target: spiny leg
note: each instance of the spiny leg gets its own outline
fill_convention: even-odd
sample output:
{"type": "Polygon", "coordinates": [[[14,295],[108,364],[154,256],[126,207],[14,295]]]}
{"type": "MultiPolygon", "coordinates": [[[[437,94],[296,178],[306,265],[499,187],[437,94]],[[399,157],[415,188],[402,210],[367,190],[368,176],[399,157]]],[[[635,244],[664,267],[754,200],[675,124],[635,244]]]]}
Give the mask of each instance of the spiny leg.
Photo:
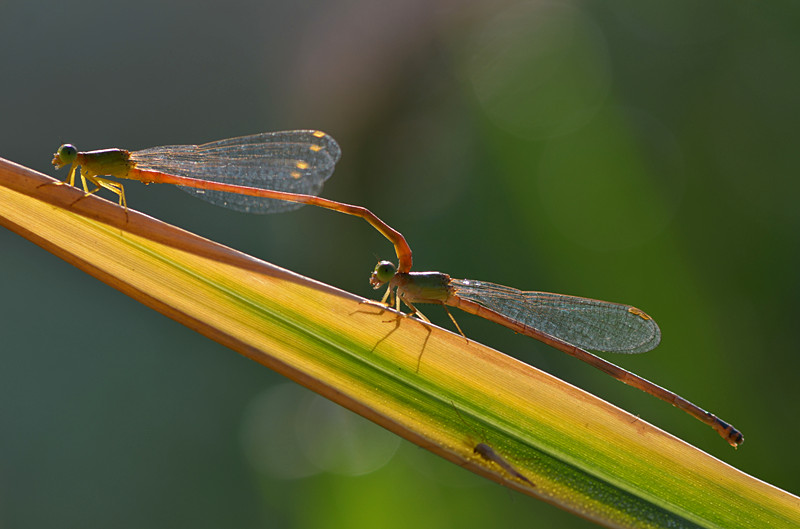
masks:
{"type": "Polygon", "coordinates": [[[75,174],[77,170],[78,167],[79,166],[73,163],[67,176],[67,178],[63,181],[66,183],[71,186],[75,187],[75,174]]]}
{"type": "Polygon", "coordinates": [[[389,285],[386,291],[382,297],[381,302],[383,304],[390,306],[395,303],[394,302],[394,296],[393,292],[392,285],[389,285]],[[390,300],[388,304],[387,303],[387,299],[389,299],[390,300]]]}
{"type": "MultiPolygon", "coordinates": [[[[406,314],[400,310],[400,296],[396,295],[392,286],[390,284],[380,301],[368,300],[361,301],[364,303],[375,305],[383,309],[392,308],[392,305],[396,305],[395,327],[385,336],[376,343],[372,350],[374,352],[377,347],[392,334],[399,329],[402,317],[412,317],[415,313],[421,316],[426,322],[431,323],[412,306],[408,306],[416,312],[410,314],[406,314]]],[[[423,344],[422,351],[418,357],[416,370],[418,373],[420,365],[421,358],[428,340],[432,332],[431,328],[425,324],[427,335],[423,344]]]]}
{"type": "MultiPolygon", "coordinates": [[[[416,315],[421,319],[426,322],[431,323],[429,319],[423,314],[411,303],[407,300],[403,298],[403,302],[413,311],[411,315],[416,315]]],[[[469,340],[464,333],[451,313],[446,305],[442,304],[442,306],[462,337],[469,340]]]]}
{"type": "MultiPolygon", "coordinates": [[[[363,304],[373,305],[382,308],[381,313],[387,309],[395,308],[398,313],[394,319],[398,321],[399,326],[399,317],[407,317],[408,315],[399,310],[399,302],[396,308],[394,307],[396,298],[391,284],[387,289],[380,301],[367,299],[360,302],[363,304]]],[[[393,320],[385,320],[386,323],[393,320]]]]}
{"type": "Polygon", "coordinates": [[[73,164],[70,169],[66,177],[63,181],[47,182],[36,187],[42,187],[48,185],[61,185],[66,184],[70,186],[75,187],[75,174],[78,167],[77,165],[73,164]]]}
{"type": "MultiPolygon", "coordinates": [[[[416,316],[420,319],[428,323],[431,323],[429,319],[423,314],[410,302],[403,297],[402,302],[410,308],[412,312],[408,316],[416,316]]],[[[399,309],[399,301],[402,296],[398,296],[398,311],[399,309]]]]}
{"type": "Polygon", "coordinates": [[[125,196],[124,187],[121,183],[98,176],[94,176],[81,172],[81,176],[84,189],[87,195],[94,194],[102,188],[111,191],[119,196],[119,204],[127,210],[127,205],[125,196]],[[94,190],[88,191],[87,180],[94,184],[96,186],[94,190]]]}
{"type": "Polygon", "coordinates": [[[447,314],[450,318],[451,320],[454,324],[458,331],[465,339],[469,340],[464,333],[451,313],[448,308],[447,305],[442,305],[447,314]]]}
{"type": "Polygon", "coordinates": [[[401,304],[401,300],[402,296],[396,293],[390,284],[381,300],[381,303],[389,307],[394,305],[395,310],[404,316],[409,317],[417,316],[422,320],[428,323],[431,323],[429,319],[424,316],[418,309],[405,299],[403,297],[402,302],[410,308],[412,312],[408,314],[402,311],[401,304]],[[387,302],[387,297],[389,301],[387,302]]]}

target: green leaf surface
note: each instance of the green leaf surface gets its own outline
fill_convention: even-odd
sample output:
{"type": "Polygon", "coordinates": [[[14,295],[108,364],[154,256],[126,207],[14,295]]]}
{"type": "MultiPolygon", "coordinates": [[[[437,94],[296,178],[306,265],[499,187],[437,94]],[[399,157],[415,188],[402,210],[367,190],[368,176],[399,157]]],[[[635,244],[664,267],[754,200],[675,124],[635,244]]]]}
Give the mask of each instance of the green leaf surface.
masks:
{"type": "Polygon", "coordinates": [[[800,525],[800,499],[745,474],[649,424],[581,390],[506,355],[429,324],[400,315],[380,305],[295,274],[91,195],[0,159],[0,223],[137,300],[362,415],[418,445],[490,479],[610,527],[796,527],[800,525]]]}

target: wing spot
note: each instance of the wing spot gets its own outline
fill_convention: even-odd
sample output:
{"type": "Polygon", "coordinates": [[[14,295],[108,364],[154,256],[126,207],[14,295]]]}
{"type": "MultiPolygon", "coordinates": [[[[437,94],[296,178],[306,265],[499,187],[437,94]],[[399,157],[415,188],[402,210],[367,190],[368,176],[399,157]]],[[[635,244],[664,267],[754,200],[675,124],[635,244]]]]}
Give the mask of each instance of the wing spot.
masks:
{"type": "Polygon", "coordinates": [[[634,307],[628,307],[628,312],[640,317],[645,320],[651,320],[652,318],[648,315],[639,309],[634,307]]]}

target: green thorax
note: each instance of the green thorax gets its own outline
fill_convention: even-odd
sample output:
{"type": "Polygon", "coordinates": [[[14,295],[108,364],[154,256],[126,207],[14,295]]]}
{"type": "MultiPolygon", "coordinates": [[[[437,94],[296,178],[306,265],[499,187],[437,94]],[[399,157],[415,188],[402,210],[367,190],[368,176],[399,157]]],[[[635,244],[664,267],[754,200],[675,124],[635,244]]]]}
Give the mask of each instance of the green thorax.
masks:
{"type": "Polygon", "coordinates": [[[122,149],[113,148],[109,149],[82,152],[78,154],[77,164],[81,166],[84,173],[90,176],[112,176],[120,178],[128,178],[128,171],[133,167],[134,163],[130,161],[130,153],[122,149]]]}
{"type": "Polygon", "coordinates": [[[398,293],[405,299],[413,303],[445,303],[450,295],[450,285],[451,277],[447,274],[436,272],[412,272],[408,273],[398,273],[391,279],[391,284],[397,287],[398,293]]]}

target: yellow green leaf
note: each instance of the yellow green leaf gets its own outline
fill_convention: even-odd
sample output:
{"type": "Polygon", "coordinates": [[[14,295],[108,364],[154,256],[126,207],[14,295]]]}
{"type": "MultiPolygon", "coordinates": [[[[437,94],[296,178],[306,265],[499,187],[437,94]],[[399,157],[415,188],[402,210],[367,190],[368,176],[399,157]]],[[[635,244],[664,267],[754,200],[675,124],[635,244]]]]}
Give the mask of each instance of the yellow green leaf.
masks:
{"type": "Polygon", "coordinates": [[[745,474],[641,420],[577,388],[499,352],[419,320],[405,317],[380,305],[301,276],[80,191],[0,159],[0,223],[133,298],[346,407],[426,449],[497,482],[610,527],[800,527],[800,499],[745,474]]]}

